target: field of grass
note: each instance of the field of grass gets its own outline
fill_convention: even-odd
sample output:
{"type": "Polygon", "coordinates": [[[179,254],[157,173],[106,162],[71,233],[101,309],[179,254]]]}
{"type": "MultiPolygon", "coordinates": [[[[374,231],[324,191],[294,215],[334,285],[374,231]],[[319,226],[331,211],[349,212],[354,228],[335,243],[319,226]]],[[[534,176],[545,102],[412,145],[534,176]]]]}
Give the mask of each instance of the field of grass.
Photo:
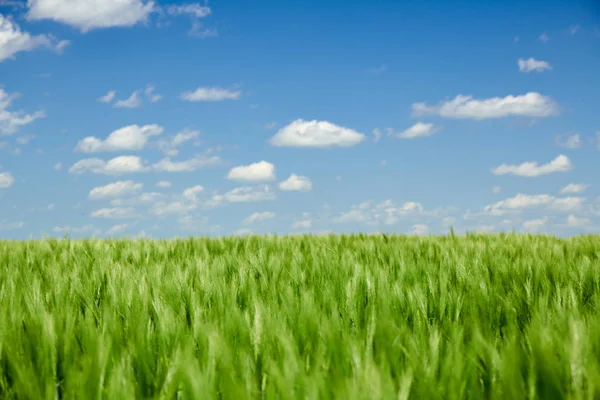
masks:
{"type": "Polygon", "coordinates": [[[505,234],[433,237],[373,236],[323,236],[257,237],[161,241],[143,240],[52,240],[22,242],[0,241],[0,399],[197,399],[220,398],[312,399],[323,398],[356,399],[599,399],[600,391],[600,236],[583,236],[566,239],[545,236],[505,234]]]}

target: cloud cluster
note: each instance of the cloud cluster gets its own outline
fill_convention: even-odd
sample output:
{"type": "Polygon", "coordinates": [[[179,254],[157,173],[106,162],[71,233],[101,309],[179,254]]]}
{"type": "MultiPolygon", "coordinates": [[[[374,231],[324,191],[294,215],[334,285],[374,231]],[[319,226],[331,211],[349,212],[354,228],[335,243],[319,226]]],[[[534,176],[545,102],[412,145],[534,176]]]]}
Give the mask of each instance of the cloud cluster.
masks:
{"type": "Polygon", "coordinates": [[[270,139],[270,144],[277,147],[313,147],[317,148],[340,147],[348,147],[356,145],[367,139],[365,135],[351,129],[342,127],[326,121],[307,121],[300,119],[294,121],[281,129],[270,139]]]}
{"type": "Polygon", "coordinates": [[[20,128],[29,124],[40,118],[44,118],[46,115],[44,111],[37,111],[31,114],[28,114],[21,111],[13,111],[10,109],[14,100],[19,97],[18,93],[9,94],[0,86],[0,135],[11,135],[17,132],[20,128]]]}
{"type": "Polygon", "coordinates": [[[542,95],[536,92],[530,92],[523,95],[514,96],[510,95],[503,97],[494,97],[482,100],[475,99],[471,96],[460,95],[456,96],[453,100],[440,103],[436,105],[428,105],[424,103],[414,103],[412,106],[413,112],[413,116],[436,115],[444,118],[465,119],[482,120],[487,119],[502,118],[512,116],[541,117],[548,117],[558,114],[558,106],[554,100],[547,96],[542,95]]]}
{"type": "Polygon", "coordinates": [[[507,174],[525,177],[536,177],[557,172],[565,172],[571,170],[573,166],[568,158],[564,155],[560,155],[548,163],[542,165],[538,165],[538,162],[526,162],[516,165],[503,164],[491,170],[494,175],[505,175],[507,174]]]}

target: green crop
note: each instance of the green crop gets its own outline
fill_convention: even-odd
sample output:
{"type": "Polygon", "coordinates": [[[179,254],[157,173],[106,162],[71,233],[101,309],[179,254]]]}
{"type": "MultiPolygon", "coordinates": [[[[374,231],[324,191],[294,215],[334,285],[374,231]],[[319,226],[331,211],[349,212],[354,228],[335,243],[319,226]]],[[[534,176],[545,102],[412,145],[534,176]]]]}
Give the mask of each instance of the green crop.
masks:
{"type": "Polygon", "coordinates": [[[377,235],[260,237],[170,240],[86,240],[0,241],[0,399],[261,399],[596,399],[600,397],[600,236],[582,236],[565,239],[539,235],[502,234],[435,237],[417,237],[377,235]]]}

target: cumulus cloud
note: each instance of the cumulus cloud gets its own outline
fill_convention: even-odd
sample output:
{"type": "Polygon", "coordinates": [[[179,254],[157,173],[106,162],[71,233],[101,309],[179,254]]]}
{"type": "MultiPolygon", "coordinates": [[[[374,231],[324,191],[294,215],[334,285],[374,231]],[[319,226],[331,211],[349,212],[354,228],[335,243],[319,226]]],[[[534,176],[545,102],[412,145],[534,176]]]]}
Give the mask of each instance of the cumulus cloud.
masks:
{"type": "Polygon", "coordinates": [[[103,208],[92,212],[91,217],[95,218],[114,219],[128,219],[137,218],[136,214],[135,209],[131,208],[115,207],[113,208],[103,208]]]}
{"type": "Polygon", "coordinates": [[[552,68],[548,62],[544,61],[536,60],[533,57],[528,59],[519,59],[518,61],[519,71],[521,72],[528,73],[533,71],[538,72],[542,72],[546,70],[551,70],[552,68]]]}
{"type": "Polygon", "coordinates": [[[272,212],[264,211],[266,212],[256,212],[252,214],[243,220],[242,223],[245,225],[250,225],[258,222],[262,222],[266,220],[272,219],[276,217],[276,214],[272,212]]]}
{"type": "Polygon", "coordinates": [[[537,177],[539,176],[557,172],[565,172],[571,170],[573,167],[569,159],[564,155],[560,155],[547,164],[538,165],[538,162],[527,162],[517,165],[502,164],[492,170],[493,175],[504,175],[508,174],[525,177],[537,177]]]}
{"type": "Polygon", "coordinates": [[[484,213],[497,216],[503,215],[508,212],[521,210],[524,209],[544,206],[559,211],[570,211],[580,209],[586,199],[579,197],[557,197],[546,194],[529,195],[520,193],[515,196],[486,206],[483,209],[484,213]]]}
{"type": "Polygon", "coordinates": [[[188,188],[183,191],[183,197],[189,200],[196,201],[197,199],[197,195],[202,192],[204,191],[204,187],[200,185],[198,185],[188,188]]]}
{"type": "Polygon", "coordinates": [[[197,138],[201,132],[197,131],[194,131],[186,129],[178,133],[174,136],[167,140],[162,140],[158,142],[158,147],[160,151],[164,154],[168,156],[176,156],[179,152],[178,148],[185,143],[189,141],[196,140],[195,144],[198,144],[197,138]]]}
{"type": "Polygon", "coordinates": [[[188,172],[195,171],[202,168],[212,166],[218,165],[222,162],[219,156],[209,156],[197,155],[199,156],[183,161],[172,161],[168,156],[162,159],[152,166],[153,170],[163,172],[188,172]]]}
{"type": "Polygon", "coordinates": [[[581,138],[579,134],[561,134],[556,137],[556,142],[559,146],[571,149],[576,149],[581,147],[582,142],[581,138]]]}
{"type": "Polygon", "coordinates": [[[590,184],[577,184],[571,183],[561,189],[559,193],[561,194],[574,193],[581,193],[585,191],[589,185],[590,184]]]}
{"type": "Polygon", "coordinates": [[[5,189],[9,188],[13,185],[15,180],[13,176],[10,172],[3,172],[1,173],[0,174],[0,189],[5,189]]]}
{"type": "Polygon", "coordinates": [[[110,236],[115,235],[119,233],[121,233],[127,230],[129,226],[128,224],[118,224],[113,226],[106,231],[106,235],[110,236]]]}
{"type": "Polygon", "coordinates": [[[307,218],[308,219],[304,219],[300,220],[294,222],[291,226],[294,229],[310,229],[312,226],[312,220],[307,218]]]}
{"type": "Polygon", "coordinates": [[[421,204],[416,202],[406,202],[399,205],[391,200],[386,200],[375,205],[370,201],[365,202],[352,206],[350,211],[342,213],[338,216],[333,218],[333,222],[340,223],[361,222],[370,225],[376,225],[382,222],[387,225],[392,225],[396,223],[403,217],[411,215],[417,215],[424,212],[421,204]]]}
{"type": "Polygon", "coordinates": [[[139,91],[134,91],[130,96],[129,98],[121,100],[116,101],[113,106],[115,108],[136,108],[140,107],[142,103],[141,99],[139,95],[139,91]]]}
{"type": "Polygon", "coordinates": [[[100,102],[104,103],[108,103],[112,102],[115,98],[116,94],[116,91],[114,90],[110,90],[105,95],[98,98],[97,100],[100,102]]]}
{"type": "Polygon", "coordinates": [[[550,39],[547,33],[545,32],[539,36],[539,40],[544,43],[547,43],[550,39]]]}
{"type": "Polygon", "coordinates": [[[168,188],[172,186],[172,183],[168,181],[164,181],[164,180],[156,183],[156,186],[162,188],[168,188]]]}
{"type": "Polygon", "coordinates": [[[150,13],[156,10],[154,1],[134,0],[78,0],[74,2],[70,0],[28,0],[27,5],[29,9],[26,17],[30,20],[43,20],[48,19],[76,27],[84,33],[94,29],[117,27],[130,27],[146,21],[150,13]]]}
{"type": "Polygon", "coordinates": [[[235,167],[230,170],[227,176],[227,179],[237,181],[253,182],[274,180],[276,178],[275,173],[275,167],[273,164],[263,160],[259,162],[253,163],[248,165],[235,167]]]}
{"type": "Polygon", "coordinates": [[[88,197],[92,200],[99,200],[109,198],[121,197],[134,194],[139,191],[143,188],[143,184],[135,182],[131,180],[125,181],[117,181],[106,185],[93,188],[89,193],[88,197]]]}
{"type": "Polygon", "coordinates": [[[388,130],[389,135],[394,137],[406,139],[410,139],[422,137],[428,137],[441,130],[441,127],[436,126],[432,123],[425,123],[419,122],[402,132],[396,133],[392,130],[388,130]]]}
{"type": "Polygon", "coordinates": [[[410,232],[414,235],[419,235],[419,236],[428,234],[429,230],[429,227],[425,224],[416,224],[412,226],[412,232],[410,232]]]}
{"type": "Polygon", "coordinates": [[[0,13],[0,63],[6,60],[14,59],[17,53],[31,51],[37,48],[43,47],[53,49],[59,52],[70,42],[62,41],[58,42],[54,37],[47,35],[37,35],[33,36],[27,32],[23,32],[17,24],[7,17],[0,13]]]}
{"type": "Polygon", "coordinates": [[[567,226],[575,228],[579,227],[583,227],[591,225],[592,221],[588,218],[580,218],[572,214],[569,214],[567,218],[567,226]]]}
{"type": "Polygon", "coordinates": [[[318,148],[337,147],[350,147],[358,144],[366,139],[365,135],[348,128],[345,128],[326,121],[307,121],[299,119],[280,129],[270,140],[270,144],[277,147],[314,147],[318,148]]]}
{"type": "Polygon", "coordinates": [[[90,224],[86,225],[73,227],[65,226],[56,226],[52,229],[54,233],[83,234],[88,234],[99,235],[102,231],[90,224]]]}
{"type": "Polygon", "coordinates": [[[558,114],[558,106],[554,100],[547,96],[542,95],[536,92],[530,92],[523,95],[514,96],[510,95],[503,97],[494,97],[481,100],[475,99],[471,96],[459,95],[452,100],[431,106],[424,103],[414,103],[412,106],[413,112],[413,116],[436,115],[445,118],[480,120],[513,116],[542,117],[546,117],[558,114]]]}
{"type": "Polygon", "coordinates": [[[179,15],[186,14],[191,15],[197,18],[203,18],[211,14],[211,10],[208,6],[203,6],[197,3],[191,3],[193,4],[172,5],[167,8],[167,12],[171,15],[179,15]]]}
{"type": "Polygon", "coordinates": [[[22,228],[25,224],[23,221],[12,222],[0,221],[0,231],[15,230],[22,228]]]}
{"type": "Polygon", "coordinates": [[[130,173],[135,173],[147,171],[147,168],[141,158],[137,156],[119,156],[107,161],[96,158],[83,159],[73,164],[69,170],[70,173],[79,175],[87,172],[104,175],[120,175],[130,173]]]}
{"type": "Polygon", "coordinates": [[[41,111],[37,111],[31,114],[24,113],[23,111],[11,111],[9,108],[11,107],[12,103],[19,95],[18,93],[9,94],[0,86],[0,134],[9,135],[16,133],[20,128],[33,122],[38,119],[46,116],[45,112],[41,111]]]}
{"type": "Polygon", "coordinates": [[[144,93],[149,101],[152,103],[158,102],[162,97],[162,95],[158,94],[155,93],[155,87],[152,85],[147,85],[146,90],[145,88],[144,93]]]}
{"type": "Polygon", "coordinates": [[[178,200],[168,202],[160,202],[154,203],[152,208],[150,211],[153,215],[161,217],[176,214],[186,214],[191,211],[199,207],[194,203],[190,203],[178,200]]]}
{"type": "Polygon", "coordinates": [[[241,95],[241,91],[232,91],[227,89],[215,87],[214,88],[206,87],[200,87],[194,91],[181,93],[180,98],[183,100],[192,102],[207,101],[238,100],[241,95]]]}
{"type": "Polygon", "coordinates": [[[522,227],[526,230],[534,232],[538,231],[541,228],[546,225],[547,221],[548,221],[548,217],[543,217],[543,218],[527,220],[522,223],[522,227]]]}
{"type": "Polygon", "coordinates": [[[287,191],[312,191],[312,184],[311,180],[307,177],[294,174],[291,174],[289,178],[279,183],[280,190],[287,191]]]}
{"type": "Polygon", "coordinates": [[[492,190],[493,193],[496,194],[500,193],[502,189],[500,186],[494,186],[492,190]]]}
{"type": "Polygon", "coordinates": [[[123,127],[114,131],[104,140],[89,136],[79,141],[75,147],[75,151],[87,153],[107,152],[118,151],[129,151],[142,150],[147,144],[151,136],[159,135],[163,132],[163,128],[155,124],[141,126],[131,125],[123,127]]]}
{"type": "Polygon", "coordinates": [[[276,195],[268,185],[262,185],[255,187],[248,186],[236,188],[222,195],[216,195],[206,204],[210,206],[216,206],[225,202],[236,203],[253,202],[270,201],[276,199],[276,195]]]}

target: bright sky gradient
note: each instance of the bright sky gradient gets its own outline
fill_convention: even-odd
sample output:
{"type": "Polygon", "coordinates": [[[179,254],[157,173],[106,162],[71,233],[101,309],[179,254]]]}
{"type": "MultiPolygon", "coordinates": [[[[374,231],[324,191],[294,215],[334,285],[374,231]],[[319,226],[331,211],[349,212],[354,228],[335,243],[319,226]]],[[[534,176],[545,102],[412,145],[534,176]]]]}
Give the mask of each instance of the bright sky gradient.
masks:
{"type": "Polygon", "coordinates": [[[545,232],[562,236],[600,232],[600,5],[593,0],[481,1],[358,1],[236,0],[195,3],[137,0],[0,0],[0,238],[19,239],[69,235],[73,237],[222,235],[251,233],[377,232],[431,234],[472,231],[545,232]]]}

